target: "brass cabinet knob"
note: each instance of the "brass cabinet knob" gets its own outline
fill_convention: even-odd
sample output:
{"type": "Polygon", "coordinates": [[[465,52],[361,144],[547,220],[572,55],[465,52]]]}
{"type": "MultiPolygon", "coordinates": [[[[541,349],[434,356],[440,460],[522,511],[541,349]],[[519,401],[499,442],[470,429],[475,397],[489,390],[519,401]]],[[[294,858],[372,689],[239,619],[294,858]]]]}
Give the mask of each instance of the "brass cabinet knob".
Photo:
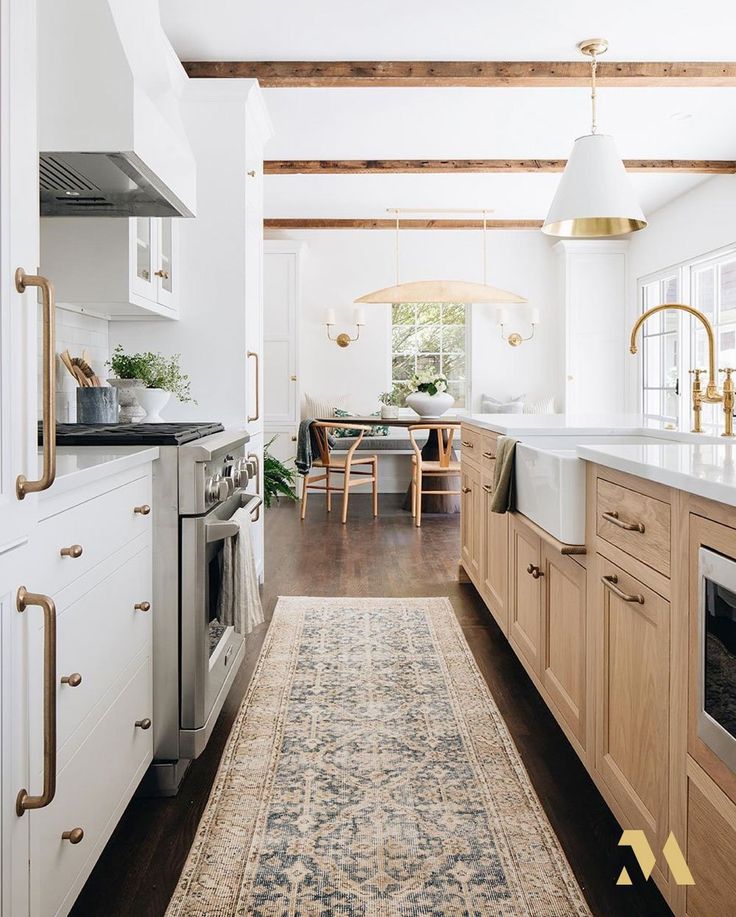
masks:
{"type": "Polygon", "coordinates": [[[145,718],[135,722],[135,726],[143,730],[148,730],[151,726],[151,718],[145,718]]]}
{"type": "Polygon", "coordinates": [[[544,575],[538,566],[531,564],[527,568],[527,573],[529,573],[534,579],[538,579],[544,575]]]}
{"type": "Polygon", "coordinates": [[[134,604],[134,609],[145,612],[149,611],[151,607],[150,602],[146,601],[142,601],[134,604]]]}
{"type": "Polygon", "coordinates": [[[80,673],[73,673],[67,676],[62,676],[61,681],[62,684],[66,684],[72,687],[76,687],[80,685],[82,681],[82,677],[80,673]]]}
{"type": "Polygon", "coordinates": [[[290,381],[295,382],[297,381],[297,376],[295,375],[291,375],[290,377],[290,381]]]}
{"type": "Polygon", "coordinates": [[[166,271],[162,269],[155,271],[155,276],[156,276],[162,279],[168,280],[169,278],[169,273],[166,271]]]}
{"type": "Polygon", "coordinates": [[[465,494],[467,494],[471,492],[472,488],[468,487],[463,487],[462,489],[462,493],[465,494]]]}
{"type": "Polygon", "coordinates": [[[60,555],[63,557],[78,558],[82,556],[83,552],[83,548],[80,544],[75,544],[70,546],[60,549],[60,555]]]}
{"type": "Polygon", "coordinates": [[[62,839],[68,841],[74,845],[80,843],[84,836],[84,830],[80,827],[76,827],[68,831],[64,831],[62,834],[62,839]]]}
{"type": "Polygon", "coordinates": [[[134,513],[139,514],[145,516],[149,515],[151,511],[151,507],[147,504],[142,504],[144,505],[134,507],[134,513]]]}

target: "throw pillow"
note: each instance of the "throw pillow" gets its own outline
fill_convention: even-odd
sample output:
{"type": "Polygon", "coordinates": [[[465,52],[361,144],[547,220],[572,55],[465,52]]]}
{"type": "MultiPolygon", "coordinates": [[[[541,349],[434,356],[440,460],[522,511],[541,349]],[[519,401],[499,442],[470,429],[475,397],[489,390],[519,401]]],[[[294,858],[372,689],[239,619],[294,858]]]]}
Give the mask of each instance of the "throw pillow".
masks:
{"type": "Polygon", "coordinates": [[[505,401],[501,401],[489,395],[481,394],[481,413],[523,413],[525,397],[524,393],[515,398],[510,398],[505,401]]]}
{"type": "Polygon", "coordinates": [[[325,396],[315,396],[305,393],[304,398],[304,419],[324,419],[334,417],[336,408],[345,409],[348,400],[350,396],[346,394],[325,396]]]}
{"type": "Polygon", "coordinates": [[[530,402],[524,406],[524,413],[533,414],[555,414],[555,402],[554,395],[534,402],[530,402]]]}

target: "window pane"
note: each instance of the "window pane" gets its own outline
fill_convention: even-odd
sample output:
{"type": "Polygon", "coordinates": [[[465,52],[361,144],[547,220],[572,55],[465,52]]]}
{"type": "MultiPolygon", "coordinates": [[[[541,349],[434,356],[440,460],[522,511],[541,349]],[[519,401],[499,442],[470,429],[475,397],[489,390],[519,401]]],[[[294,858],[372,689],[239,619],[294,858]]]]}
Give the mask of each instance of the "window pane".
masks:
{"type": "Polygon", "coordinates": [[[646,388],[658,388],[662,386],[660,336],[646,338],[644,344],[644,383],[646,388]]]}
{"type": "Polygon", "coordinates": [[[439,354],[435,354],[431,355],[421,355],[417,357],[416,363],[418,372],[431,371],[439,374],[441,370],[441,359],[439,354]]]}
{"type": "Polygon", "coordinates": [[[463,351],[465,347],[465,327],[461,325],[446,325],[443,330],[443,350],[447,351],[458,352],[463,351]]]}
{"type": "Polygon", "coordinates": [[[679,301],[678,282],[678,278],[675,276],[662,280],[662,303],[676,303],[679,301]]]}
{"type": "Polygon", "coordinates": [[[732,366],[736,366],[736,325],[725,326],[721,326],[719,336],[719,365],[732,366]]]}
{"type": "Polygon", "coordinates": [[[439,303],[425,303],[417,305],[417,324],[434,324],[441,322],[441,307],[439,303]]]}
{"type": "Polygon", "coordinates": [[[392,376],[393,380],[400,381],[407,380],[413,375],[415,367],[415,358],[412,356],[394,356],[392,359],[392,376]]]}
{"type": "Polygon", "coordinates": [[[696,307],[705,313],[708,317],[712,317],[714,312],[714,292],[715,288],[714,275],[714,267],[709,267],[704,269],[696,270],[694,274],[695,284],[695,301],[696,307]]]}
{"type": "Polygon", "coordinates": [[[418,326],[416,334],[417,352],[439,353],[441,349],[441,325],[432,325],[418,326]]]}
{"type": "Polygon", "coordinates": [[[465,406],[465,385],[464,381],[450,381],[448,384],[448,392],[455,398],[455,406],[461,408],[465,406]]]}
{"type": "Polygon", "coordinates": [[[415,308],[413,304],[393,304],[392,309],[392,320],[393,324],[413,324],[415,319],[415,308]]]}
{"type": "Polygon", "coordinates": [[[392,348],[394,353],[411,353],[416,351],[416,336],[414,326],[398,325],[394,325],[392,331],[392,348]]]}
{"type": "Polygon", "coordinates": [[[442,373],[449,379],[464,379],[465,375],[465,354],[444,354],[442,360],[442,373]]]}
{"type": "Polygon", "coordinates": [[[736,322],[736,261],[732,261],[721,265],[720,271],[720,299],[719,322],[722,323],[736,322]]]}
{"type": "Polygon", "coordinates": [[[446,324],[465,324],[465,306],[461,304],[444,304],[443,309],[443,322],[446,324]]]}

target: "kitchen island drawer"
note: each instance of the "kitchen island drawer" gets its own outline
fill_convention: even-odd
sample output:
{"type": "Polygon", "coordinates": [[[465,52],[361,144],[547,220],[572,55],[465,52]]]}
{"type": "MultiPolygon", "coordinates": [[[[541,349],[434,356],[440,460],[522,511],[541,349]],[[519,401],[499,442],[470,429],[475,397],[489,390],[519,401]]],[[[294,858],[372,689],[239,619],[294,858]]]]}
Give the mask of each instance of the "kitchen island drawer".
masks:
{"type": "Polygon", "coordinates": [[[482,434],[478,429],[470,427],[465,424],[461,424],[460,441],[462,453],[462,459],[472,461],[477,465],[481,462],[482,442],[482,434]]]}
{"type": "Polygon", "coordinates": [[[596,530],[599,537],[667,577],[671,575],[671,507],[669,503],[614,482],[598,477],[596,496],[596,530]]]}
{"type": "Polygon", "coordinates": [[[152,716],[150,655],[144,654],[131,665],[121,691],[76,753],[59,772],[55,798],[47,808],[25,814],[30,819],[31,869],[31,913],[40,916],[67,914],[152,759],[152,730],[136,726],[152,716]],[[77,844],[64,838],[63,833],[81,829],[84,835],[77,844]]]}
{"type": "MultiPolygon", "coordinates": [[[[92,727],[84,722],[97,719],[121,674],[141,650],[150,653],[152,634],[152,555],[150,538],[144,534],[87,576],[72,584],[57,597],[57,746],[61,760],[70,755],[92,727]],[[64,747],[71,740],[71,748],[64,747]]],[[[41,710],[43,682],[43,621],[38,615],[29,631],[29,657],[31,661],[29,684],[31,710],[41,710]]],[[[31,738],[32,746],[40,754],[41,735],[34,733],[31,738]]]]}
{"type": "Polygon", "coordinates": [[[41,520],[33,540],[33,551],[39,562],[38,578],[34,580],[34,588],[48,595],[55,596],[68,585],[136,537],[151,530],[151,476],[147,474],[106,492],[80,502],[63,511],[41,520]]]}

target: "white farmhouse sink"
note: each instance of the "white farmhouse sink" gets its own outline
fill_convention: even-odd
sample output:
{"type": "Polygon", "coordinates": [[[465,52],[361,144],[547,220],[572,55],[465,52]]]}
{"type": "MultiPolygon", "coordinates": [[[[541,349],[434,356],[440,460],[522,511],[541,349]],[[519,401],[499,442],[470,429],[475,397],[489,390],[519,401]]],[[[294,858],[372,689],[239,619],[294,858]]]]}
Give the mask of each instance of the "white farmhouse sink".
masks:
{"type": "Polygon", "coordinates": [[[532,437],[526,442],[517,444],[515,465],[516,509],[565,544],[585,544],[585,505],[586,501],[585,462],[576,455],[576,446],[582,444],[596,445],[617,444],[644,445],[665,440],[639,435],[585,436],[532,437]]]}

